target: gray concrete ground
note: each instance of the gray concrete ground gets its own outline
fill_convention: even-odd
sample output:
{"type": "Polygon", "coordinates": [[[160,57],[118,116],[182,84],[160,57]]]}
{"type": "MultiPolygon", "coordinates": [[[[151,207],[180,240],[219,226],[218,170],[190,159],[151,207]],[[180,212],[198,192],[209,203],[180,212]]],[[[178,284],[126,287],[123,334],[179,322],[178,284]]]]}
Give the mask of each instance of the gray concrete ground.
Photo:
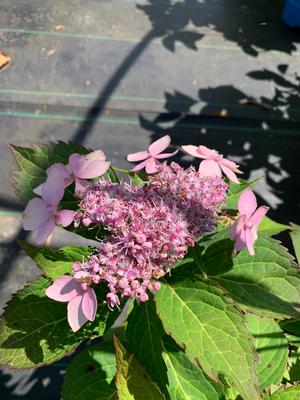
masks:
{"type": "MultiPolygon", "coordinates": [[[[2,307],[10,295],[39,273],[29,258],[25,256],[16,243],[17,237],[28,238],[22,230],[20,213],[24,206],[16,197],[11,188],[8,171],[15,164],[7,148],[7,142],[22,145],[58,139],[80,143],[90,147],[104,149],[109,159],[120,166],[127,167],[126,154],[146,148],[150,142],[167,133],[171,134],[175,146],[192,143],[214,147],[241,164],[246,178],[264,175],[264,180],[257,190],[261,200],[271,205],[273,216],[283,222],[300,222],[299,211],[300,184],[297,160],[300,149],[300,104],[299,95],[300,33],[291,31],[279,20],[283,1],[253,0],[71,0],[46,2],[41,0],[0,0],[0,50],[11,56],[11,63],[0,71],[0,126],[1,130],[0,157],[1,174],[0,179],[0,302],[2,307]]],[[[59,384],[63,367],[61,363],[56,367],[44,368],[32,373],[11,375],[4,370],[1,399],[36,398],[42,392],[44,398],[59,399],[59,384]]],[[[54,238],[56,245],[73,239],[58,231],[54,238]]],[[[177,160],[185,164],[190,159],[179,156],[177,160]]]]}

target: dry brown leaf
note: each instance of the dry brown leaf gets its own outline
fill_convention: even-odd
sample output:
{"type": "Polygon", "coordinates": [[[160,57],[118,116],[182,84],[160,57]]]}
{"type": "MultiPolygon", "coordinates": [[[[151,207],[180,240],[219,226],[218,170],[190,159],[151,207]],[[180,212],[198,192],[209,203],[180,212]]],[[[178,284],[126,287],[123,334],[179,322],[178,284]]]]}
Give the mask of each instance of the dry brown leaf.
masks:
{"type": "Polygon", "coordinates": [[[12,58],[5,53],[0,51],[0,70],[6,66],[6,65],[10,63],[11,59],[12,58]]]}
{"type": "Polygon", "coordinates": [[[57,31],[64,30],[65,28],[65,26],[61,24],[57,25],[55,27],[56,32],[57,31]]]}
{"type": "Polygon", "coordinates": [[[47,55],[49,56],[53,56],[51,55],[55,54],[56,50],[54,49],[50,49],[52,50],[47,51],[47,55]]]}

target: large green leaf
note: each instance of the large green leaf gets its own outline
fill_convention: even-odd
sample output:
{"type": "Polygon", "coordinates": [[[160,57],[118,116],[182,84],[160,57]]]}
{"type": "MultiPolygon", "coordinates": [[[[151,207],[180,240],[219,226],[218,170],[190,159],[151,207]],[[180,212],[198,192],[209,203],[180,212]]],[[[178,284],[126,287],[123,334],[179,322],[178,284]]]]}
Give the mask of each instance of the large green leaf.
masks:
{"type": "Polygon", "coordinates": [[[292,225],[293,230],[290,233],[296,257],[298,264],[300,264],[300,226],[293,224],[292,225]]]}
{"type": "Polygon", "coordinates": [[[223,388],[222,384],[211,381],[203,372],[201,368],[192,364],[185,354],[172,339],[169,337],[164,339],[163,344],[163,358],[167,367],[168,381],[168,390],[171,400],[180,400],[184,399],[195,400],[219,400],[224,398],[223,388]]]}
{"type": "Polygon", "coordinates": [[[97,315],[94,322],[89,322],[85,325],[77,332],[73,333],[70,328],[67,321],[67,308],[65,303],[60,303],[50,299],[45,294],[45,289],[52,283],[49,279],[42,277],[36,280],[14,295],[8,304],[2,317],[0,324],[0,356],[1,364],[8,365],[14,368],[27,368],[34,367],[51,363],[61,358],[76,348],[82,340],[101,335],[112,325],[118,314],[108,310],[107,306],[102,304],[105,297],[105,291],[98,287],[96,291],[99,305],[97,315]]]}
{"type": "Polygon", "coordinates": [[[116,399],[116,387],[114,382],[114,378],[116,371],[116,363],[113,342],[105,342],[103,343],[91,346],[81,351],[72,361],[67,369],[62,388],[62,396],[63,400],[109,400],[116,399]]]}
{"type": "Polygon", "coordinates": [[[280,389],[270,396],[265,396],[264,399],[267,400],[299,400],[300,396],[300,385],[295,386],[286,388],[284,388],[280,389]]]}
{"type": "Polygon", "coordinates": [[[261,389],[266,389],[272,384],[278,384],[281,382],[287,362],[288,356],[288,343],[283,332],[278,325],[273,319],[265,319],[254,315],[248,314],[247,317],[247,323],[249,331],[251,332],[255,339],[255,347],[260,357],[260,362],[257,367],[258,371],[260,385],[261,389]]]}
{"type": "Polygon", "coordinates": [[[149,301],[141,304],[136,304],[129,316],[126,330],[126,334],[128,342],[128,349],[135,354],[155,382],[159,384],[160,388],[165,392],[167,383],[168,382],[166,366],[162,357],[163,348],[162,339],[165,334],[161,323],[156,314],[155,305],[152,298],[149,301]]]}
{"type": "Polygon", "coordinates": [[[65,274],[70,274],[72,271],[72,264],[76,261],[85,261],[90,255],[93,249],[91,247],[73,246],[69,246],[63,247],[57,250],[51,248],[45,247],[37,247],[31,244],[24,241],[20,241],[19,243],[26,253],[33,259],[44,274],[54,280],[65,274]]]}
{"type": "Polygon", "coordinates": [[[162,286],[155,296],[157,311],[162,321],[165,331],[169,333],[181,347],[185,349],[186,354],[191,361],[199,363],[205,372],[213,379],[217,380],[220,374],[224,374],[228,381],[236,387],[245,400],[255,400],[260,398],[258,387],[258,380],[255,367],[256,353],[250,335],[245,326],[245,322],[241,313],[232,305],[231,301],[224,296],[222,291],[206,281],[188,279],[184,280],[176,270],[171,280],[162,282],[162,286]]]}
{"type": "Polygon", "coordinates": [[[242,192],[248,188],[253,188],[256,184],[260,179],[261,178],[258,178],[250,182],[245,182],[247,181],[240,180],[240,184],[233,183],[235,182],[230,181],[230,183],[227,196],[226,204],[224,208],[236,210],[238,204],[238,200],[242,192]]]}
{"type": "Polygon", "coordinates": [[[203,247],[198,247],[193,250],[198,254],[194,258],[198,266],[199,275],[203,271],[214,281],[224,288],[235,301],[239,302],[242,307],[256,312],[261,314],[279,318],[283,318],[287,316],[299,316],[300,300],[300,275],[291,257],[284,248],[276,241],[261,235],[255,243],[255,255],[251,257],[246,249],[242,250],[237,256],[232,257],[233,243],[229,240],[221,240],[208,245],[203,255],[203,247]]]}
{"type": "Polygon", "coordinates": [[[145,367],[154,381],[158,383],[165,395],[172,400],[180,400],[186,398],[193,400],[219,400],[223,394],[223,389],[222,385],[211,381],[202,371],[199,367],[192,364],[187,357],[173,340],[165,334],[161,322],[156,313],[155,304],[151,298],[148,302],[140,304],[136,304],[128,319],[127,329],[126,330],[129,349],[137,356],[139,360],[145,367]]]}
{"type": "Polygon", "coordinates": [[[15,190],[18,196],[25,201],[37,196],[33,193],[33,189],[46,180],[46,175],[45,171],[51,164],[58,163],[68,164],[68,159],[70,154],[75,153],[85,154],[89,152],[88,150],[81,146],[76,144],[66,143],[60,141],[57,143],[52,143],[45,145],[38,145],[28,148],[27,147],[11,146],[12,153],[15,157],[19,171],[14,172],[14,182],[15,190]]]}
{"type": "Polygon", "coordinates": [[[269,218],[270,217],[265,216],[260,224],[258,228],[258,231],[262,233],[266,236],[273,236],[278,234],[284,231],[289,230],[292,228],[288,225],[278,223],[269,218]]]}
{"type": "Polygon", "coordinates": [[[159,388],[151,379],[148,374],[135,357],[125,349],[121,343],[115,337],[114,341],[115,343],[115,347],[117,364],[116,383],[118,396],[118,400],[164,400],[165,398],[159,389],[159,388]]]}

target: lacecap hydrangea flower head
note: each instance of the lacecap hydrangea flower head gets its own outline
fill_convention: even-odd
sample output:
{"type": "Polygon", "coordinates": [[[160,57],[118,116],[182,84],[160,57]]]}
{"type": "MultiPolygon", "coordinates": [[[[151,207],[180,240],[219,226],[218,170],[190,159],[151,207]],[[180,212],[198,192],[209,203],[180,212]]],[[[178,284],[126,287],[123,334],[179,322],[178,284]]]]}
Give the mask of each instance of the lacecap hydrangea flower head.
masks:
{"type": "MultiPolygon", "coordinates": [[[[174,162],[168,164],[162,159],[171,157],[179,151],[163,153],[172,142],[168,135],[149,145],[148,150],[128,155],[128,160],[133,162],[141,161],[128,176],[145,168],[148,176],[139,187],[131,181],[115,183],[102,177],[111,165],[101,149],[87,155],[71,154],[68,165],[54,164],[47,169],[47,180],[34,191],[41,196],[29,201],[24,213],[23,228],[35,231],[38,244],[44,242],[54,229],[55,225],[80,227],[87,230],[98,231],[95,227],[101,228],[105,233],[88,259],[73,263],[72,275],[64,275],[56,280],[46,291],[47,296],[57,301],[68,303],[68,321],[73,331],[77,331],[85,322],[94,320],[97,312],[97,298],[94,290],[99,284],[107,286],[106,303],[110,309],[120,306],[122,298],[130,298],[142,302],[148,301],[150,293],[154,293],[160,289],[159,279],[172,272],[172,266],[186,256],[190,247],[194,246],[201,236],[214,232],[216,228],[218,214],[225,205],[228,185],[222,174],[237,183],[238,166],[215,151],[203,146],[184,146],[184,150],[196,157],[204,159],[196,171],[193,166],[186,169],[174,162]],[[73,195],[79,199],[78,210],[61,210],[60,203],[64,194],[64,188],[75,182],[73,195]]],[[[246,192],[241,198],[239,203],[240,219],[232,226],[231,237],[235,242],[235,252],[247,246],[252,255],[254,251],[253,244],[256,238],[256,229],[268,207],[264,207],[255,211],[256,201],[253,193],[246,192]]]]}

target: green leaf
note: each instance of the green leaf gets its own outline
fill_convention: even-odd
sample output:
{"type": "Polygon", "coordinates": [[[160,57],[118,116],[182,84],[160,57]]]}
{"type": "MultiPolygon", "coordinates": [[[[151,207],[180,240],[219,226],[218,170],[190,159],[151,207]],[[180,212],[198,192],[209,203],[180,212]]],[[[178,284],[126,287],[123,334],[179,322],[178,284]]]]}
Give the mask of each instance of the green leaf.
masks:
{"type": "MultiPolygon", "coordinates": [[[[105,179],[111,181],[113,183],[119,183],[119,179],[117,174],[113,167],[110,167],[106,173],[101,176],[101,179],[105,179]]],[[[97,178],[97,182],[98,180],[100,178],[97,178]]]]}
{"type": "Polygon", "coordinates": [[[254,315],[248,314],[246,318],[249,330],[255,338],[255,347],[260,357],[260,362],[257,367],[258,371],[260,386],[263,391],[271,385],[275,385],[281,382],[285,369],[288,357],[288,343],[283,332],[278,325],[273,319],[265,319],[254,315]]]}
{"type": "Polygon", "coordinates": [[[180,400],[184,399],[195,400],[219,400],[224,398],[223,388],[222,384],[211,381],[203,372],[201,368],[192,364],[185,354],[180,349],[176,343],[169,337],[164,339],[164,347],[163,356],[167,369],[169,383],[168,385],[168,389],[171,400],[180,400]]]}
{"type": "Polygon", "coordinates": [[[245,182],[247,181],[240,180],[240,184],[233,183],[235,182],[230,181],[230,183],[228,191],[226,204],[224,208],[236,210],[238,204],[238,200],[242,192],[248,188],[252,188],[253,187],[259,182],[260,178],[258,178],[250,182],[245,182]]]}
{"type": "Polygon", "coordinates": [[[45,170],[54,163],[60,163],[67,164],[68,162],[69,155],[73,153],[87,154],[90,151],[82,146],[78,145],[59,141],[58,143],[52,143],[45,145],[37,145],[30,148],[15,146],[10,146],[12,152],[15,157],[19,171],[14,172],[14,183],[16,194],[25,201],[27,201],[36,196],[32,190],[45,181],[46,175],[45,170]]]}
{"type": "Polygon", "coordinates": [[[255,400],[260,398],[258,387],[258,381],[255,366],[256,353],[242,315],[223,294],[221,290],[213,286],[208,282],[192,280],[184,280],[175,270],[171,280],[162,282],[162,286],[155,296],[157,311],[165,329],[185,351],[190,361],[199,363],[207,375],[217,381],[219,374],[224,374],[230,383],[234,384],[245,400],[255,400]]]}
{"type": "Polygon", "coordinates": [[[25,241],[20,241],[19,243],[25,252],[33,259],[44,274],[54,280],[65,274],[71,274],[72,270],[72,264],[76,261],[82,261],[87,259],[90,255],[93,250],[91,247],[71,246],[63,247],[57,250],[51,248],[45,247],[37,247],[25,241]]]}
{"type": "Polygon", "coordinates": [[[65,400],[109,400],[116,399],[117,394],[114,379],[116,371],[116,362],[113,342],[105,342],[103,343],[91,346],[81,351],[72,361],[67,369],[62,388],[62,398],[65,400]]]}
{"type": "Polygon", "coordinates": [[[280,389],[273,394],[274,395],[264,397],[264,400],[299,400],[300,396],[300,385],[296,386],[280,389]]]}
{"type": "Polygon", "coordinates": [[[67,305],[50,299],[45,294],[45,289],[52,283],[49,279],[42,277],[34,281],[16,294],[13,297],[7,306],[0,322],[0,356],[1,364],[8,365],[17,369],[34,367],[51,363],[60,359],[73,350],[79,345],[82,340],[101,335],[110,327],[118,316],[116,313],[109,311],[107,306],[102,304],[105,298],[105,291],[98,286],[96,290],[99,305],[97,315],[94,322],[88,322],[76,333],[72,332],[67,321],[67,305]]]}
{"type": "Polygon", "coordinates": [[[210,245],[203,255],[202,247],[194,249],[198,255],[197,261],[199,274],[203,271],[214,281],[226,290],[230,296],[244,308],[266,316],[281,318],[289,316],[299,316],[300,282],[300,275],[291,257],[283,247],[276,240],[260,235],[258,239],[255,243],[255,256],[250,256],[247,249],[243,249],[238,255],[232,258],[233,243],[229,240],[221,240],[210,245]]]}
{"type": "Polygon", "coordinates": [[[269,218],[270,217],[265,216],[260,224],[258,228],[258,231],[262,233],[266,236],[273,236],[278,234],[284,231],[289,230],[292,228],[288,225],[281,224],[274,221],[269,218]]]}
{"type": "Polygon", "coordinates": [[[299,347],[295,349],[291,349],[290,352],[288,359],[288,363],[284,376],[285,379],[291,383],[295,383],[294,382],[298,383],[300,380],[300,349],[299,347]]]}
{"type": "Polygon", "coordinates": [[[135,354],[152,378],[160,387],[163,392],[165,392],[167,383],[168,382],[166,366],[162,357],[163,347],[162,338],[165,334],[161,323],[156,314],[155,305],[151,297],[150,300],[144,303],[134,305],[134,307],[129,316],[126,330],[126,334],[128,341],[128,349],[135,354]]]}
{"type": "Polygon", "coordinates": [[[290,234],[292,241],[296,257],[298,264],[300,264],[300,226],[293,224],[292,223],[292,228],[293,228],[290,234]]]}
{"type": "Polygon", "coordinates": [[[129,348],[137,357],[144,366],[154,381],[158,384],[165,395],[172,400],[180,400],[186,398],[193,400],[219,400],[223,394],[223,386],[212,381],[207,377],[198,366],[193,365],[173,340],[165,334],[161,322],[156,313],[156,308],[152,298],[147,302],[139,304],[135,304],[134,308],[129,317],[126,331],[127,335],[129,348]]]}
{"type": "Polygon", "coordinates": [[[296,320],[289,320],[281,321],[280,324],[281,327],[284,331],[288,340],[293,346],[300,347],[300,320],[294,319],[296,320]]]}
{"type": "Polygon", "coordinates": [[[155,383],[151,381],[150,377],[134,356],[133,354],[129,353],[115,337],[114,339],[117,364],[116,383],[118,396],[118,400],[161,400],[165,399],[158,387],[155,383]]]}
{"type": "Polygon", "coordinates": [[[145,181],[146,180],[142,179],[141,174],[136,173],[132,173],[130,176],[131,180],[131,183],[137,186],[142,187],[145,185],[145,181]]]}

